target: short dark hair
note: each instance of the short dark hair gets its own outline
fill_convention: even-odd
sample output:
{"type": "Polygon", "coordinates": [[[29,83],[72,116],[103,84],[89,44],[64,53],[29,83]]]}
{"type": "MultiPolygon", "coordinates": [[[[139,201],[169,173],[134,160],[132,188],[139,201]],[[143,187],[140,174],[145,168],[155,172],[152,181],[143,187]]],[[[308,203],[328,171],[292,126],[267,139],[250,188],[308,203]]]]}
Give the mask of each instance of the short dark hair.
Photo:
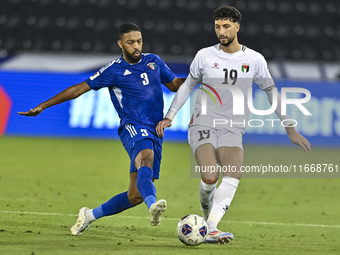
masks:
{"type": "Polygon", "coordinates": [[[126,33],[128,33],[132,31],[136,31],[141,32],[139,27],[135,24],[130,22],[125,22],[127,23],[123,23],[119,28],[118,33],[118,38],[121,39],[121,36],[126,33]]]}
{"type": "Polygon", "coordinates": [[[213,20],[225,19],[229,19],[231,22],[236,23],[240,23],[241,21],[242,16],[240,12],[234,7],[228,6],[221,6],[214,11],[213,16],[213,20]]]}

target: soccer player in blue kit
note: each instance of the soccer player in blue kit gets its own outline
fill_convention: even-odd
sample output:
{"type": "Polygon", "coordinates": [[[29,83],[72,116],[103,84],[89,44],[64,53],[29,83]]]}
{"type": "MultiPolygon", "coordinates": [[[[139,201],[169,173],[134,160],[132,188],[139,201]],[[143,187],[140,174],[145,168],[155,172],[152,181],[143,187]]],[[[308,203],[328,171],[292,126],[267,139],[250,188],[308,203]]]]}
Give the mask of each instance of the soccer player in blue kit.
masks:
{"type": "Polygon", "coordinates": [[[175,77],[174,73],[169,69],[160,57],[154,54],[142,54],[142,37],[139,27],[132,23],[125,23],[120,26],[118,44],[124,55],[110,63],[86,80],[79,84],[72,86],[27,112],[17,112],[25,116],[35,116],[39,114],[45,109],[54,105],[76,98],[92,89],[96,90],[106,87],[110,94],[112,102],[121,120],[118,132],[120,138],[131,160],[130,169],[130,182],[128,191],[118,194],[105,203],[93,209],[85,207],[80,209],[77,221],[71,229],[72,235],[80,235],[94,221],[104,216],[116,214],[144,202],[149,209],[151,225],[156,226],[160,224],[161,216],[167,205],[165,200],[156,200],[156,191],[153,181],[159,177],[162,147],[162,138],[158,137],[155,131],[156,124],[163,119],[163,95],[161,83],[165,85],[171,91],[176,92],[185,79],[175,77]]]}

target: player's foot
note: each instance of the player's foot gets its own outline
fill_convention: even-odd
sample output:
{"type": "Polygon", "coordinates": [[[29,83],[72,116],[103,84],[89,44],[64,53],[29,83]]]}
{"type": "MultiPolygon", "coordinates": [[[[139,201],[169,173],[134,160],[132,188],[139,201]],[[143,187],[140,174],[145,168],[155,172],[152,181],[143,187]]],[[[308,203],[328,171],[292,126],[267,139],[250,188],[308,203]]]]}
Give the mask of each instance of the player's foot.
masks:
{"type": "Polygon", "coordinates": [[[231,233],[226,232],[222,232],[218,230],[210,232],[209,232],[205,241],[208,243],[225,244],[226,244],[234,239],[234,235],[231,233]]]}
{"type": "Polygon", "coordinates": [[[90,226],[90,222],[86,219],[86,212],[91,209],[84,207],[82,208],[81,208],[79,212],[77,221],[72,227],[70,230],[72,235],[81,235],[83,231],[87,228],[89,231],[90,226]]]}
{"type": "Polygon", "coordinates": [[[159,200],[153,204],[151,206],[149,210],[151,219],[150,220],[151,225],[154,226],[158,226],[160,223],[161,219],[161,215],[166,209],[167,205],[166,201],[162,199],[163,200],[159,200]]]}

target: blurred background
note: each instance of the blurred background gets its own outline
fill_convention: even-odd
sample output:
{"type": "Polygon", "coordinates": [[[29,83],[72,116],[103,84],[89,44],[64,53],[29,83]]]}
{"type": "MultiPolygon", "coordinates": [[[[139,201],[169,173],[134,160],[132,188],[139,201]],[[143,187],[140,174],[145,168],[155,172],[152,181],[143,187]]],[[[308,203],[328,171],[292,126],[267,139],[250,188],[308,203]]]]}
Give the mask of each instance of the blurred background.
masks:
{"type": "MultiPolygon", "coordinates": [[[[315,145],[324,146],[340,146],[340,94],[338,78],[340,74],[340,2],[336,0],[252,0],[248,1],[238,0],[50,0],[0,0],[0,134],[10,136],[39,136],[117,138],[116,130],[119,123],[116,113],[112,107],[106,90],[91,92],[75,100],[49,109],[36,119],[24,118],[16,114],[17,111],[28,110],[69,86],[81,82],[112,60],[120,56],[121,52],[116,43],[118,26],[127,21],[136,23],[141,28],[144,42],[143,51],[158,54],[178,76],[185,77],[189,71],[189,65],[198,50],[217,43],[212,20],[213,11],[220,6],[227,5],[235,6],[242,14],[241,28],[238,35],[240,43],[259,52],[267,59],[269,68],[278,87],[304,87],[312,93],[312,99],[305,105],[313,116],[304,116],[299,109],[292,107],[289,112],[292,118],[299,121],[297,129],[315,145]]],[[[244,143],[267,144],[290,144],[282,125],[261,128],[248,128],[244,143]]],[[[178,141],[186,141],[186,133],[190,115],[190,107],[187,103],[178,116],[166,139],[178,141]]],[[[254,106],[258,109],[268,107],[266,96],[254,85],[254,106]]],[[[166,111],[174,95],[164,88],[165,109],[166,111]]],[[[257,119],[278,118],[274,116],[250,116],[257,119]]],[[[292,95],[297,98],[304,95],[292,95]]]]}
{"type": "Polygon", "coordinates": [[[212,20],[212,12],[218,7],[224,5],[232,5],[239,9],[243,15],[242,24],[239,36],[242,43],[263,54],[267,60],[276,60],[281,59],[323,61],[340,60],[340,29],[339,25],[340,17],[340,2],[336,0],[315,1],[301,0],[252,0],[248,1],[236,0],[92,0],[1,0],[0,11],[1,38],[0,42],[1,58],[24,50],[37,51],[99,53],[120,54],[120,50],[116,43],[117,37],[117,28],[125,21],[132,21],[141,27],[144,38],[144,51],[162,55],[185,56],[192,58],[199,49],[216,43],[212,20]]]}

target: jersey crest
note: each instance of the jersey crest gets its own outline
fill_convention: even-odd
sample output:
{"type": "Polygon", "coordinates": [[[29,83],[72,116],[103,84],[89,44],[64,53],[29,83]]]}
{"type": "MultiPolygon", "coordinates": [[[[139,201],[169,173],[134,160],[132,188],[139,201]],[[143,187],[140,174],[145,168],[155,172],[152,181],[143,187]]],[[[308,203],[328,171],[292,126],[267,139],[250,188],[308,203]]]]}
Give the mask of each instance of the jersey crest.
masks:
{"type": "Polygon", "coordinates": [[[151,62],[146,65],[151,69],[154,70],[156,69],[156,66],[154,62],[151,62]]]}
{"type": "Polygon", "coordinates": [[[251,66],[247,63],[243,63],[241,69],[243,73],[245,73],[249,72],[249,66],[251,66]]]}

